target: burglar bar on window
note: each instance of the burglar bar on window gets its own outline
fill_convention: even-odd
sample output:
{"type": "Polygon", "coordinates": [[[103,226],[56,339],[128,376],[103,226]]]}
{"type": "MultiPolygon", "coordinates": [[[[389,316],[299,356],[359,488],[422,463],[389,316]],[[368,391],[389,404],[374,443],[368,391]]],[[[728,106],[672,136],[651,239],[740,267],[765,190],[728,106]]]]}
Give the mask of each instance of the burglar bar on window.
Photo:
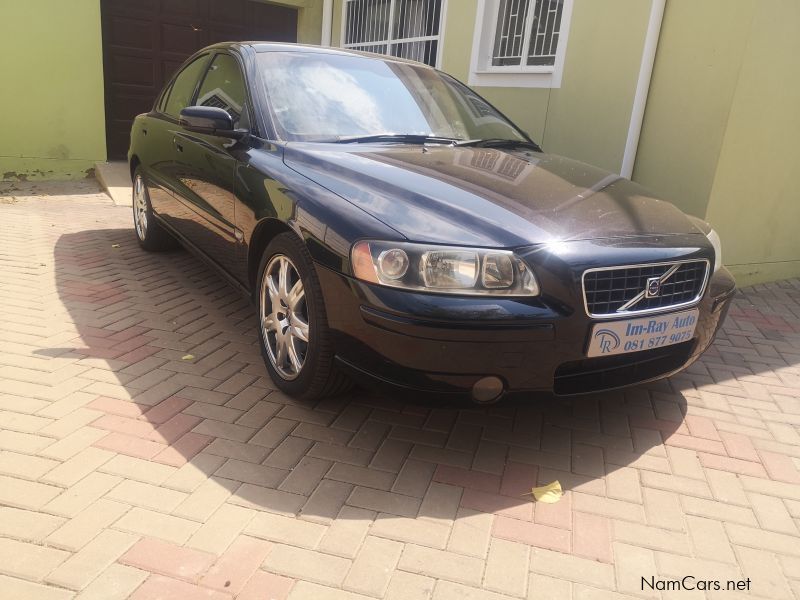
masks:
{"type": "Polygon", "coordinates": [[[438,53],[442,0],[347,0],[345,11],[344,43],[343,47],[356,50],[378,53],[414,60],[435,66],[438,53]]]}
{"type": "Polygon", "coordinates": [[[555,62],[563,11],[563,0],[501,0],[492,56],[492,66],[553,66],[555,62]],[[525,65],[521,63],[526,56],[525,65]]]}

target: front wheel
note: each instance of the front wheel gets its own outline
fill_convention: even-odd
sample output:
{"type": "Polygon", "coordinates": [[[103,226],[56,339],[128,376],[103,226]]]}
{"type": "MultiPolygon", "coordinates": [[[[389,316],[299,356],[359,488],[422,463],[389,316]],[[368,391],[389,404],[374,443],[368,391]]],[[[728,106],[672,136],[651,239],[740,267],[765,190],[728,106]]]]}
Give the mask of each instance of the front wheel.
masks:
{"type": "Polygon", "coordinates": [[[259,268],[258,313],[262,353],[272,380],[281,391],[303,400],[315,400],[342,392],[350,387],[349,380],[336,369],[322,293],[313,263],[304,244],[292,232],[276,236],[266,249],[259,268]]]}

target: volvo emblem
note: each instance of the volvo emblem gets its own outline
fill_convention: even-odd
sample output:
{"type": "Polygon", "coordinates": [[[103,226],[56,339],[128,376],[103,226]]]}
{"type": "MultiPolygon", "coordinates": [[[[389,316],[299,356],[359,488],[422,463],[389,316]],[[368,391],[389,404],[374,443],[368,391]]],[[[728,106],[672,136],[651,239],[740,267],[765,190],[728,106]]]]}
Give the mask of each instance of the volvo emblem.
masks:
{"type": "Polygon", "coordinates": [[[647,283],[645,291],[645,298],[654,298],[658,296],[660,292],[662,282],[660,277],[647,278],[647,283]]]}

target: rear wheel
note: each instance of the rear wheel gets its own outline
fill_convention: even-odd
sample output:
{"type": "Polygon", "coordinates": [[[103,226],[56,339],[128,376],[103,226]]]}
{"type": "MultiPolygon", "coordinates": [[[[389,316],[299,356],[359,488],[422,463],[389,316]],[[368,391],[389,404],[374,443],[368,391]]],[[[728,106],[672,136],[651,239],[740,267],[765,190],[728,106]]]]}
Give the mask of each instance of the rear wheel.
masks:
{"type": "Polygon", "coordinates": [[[149,251],[156,251],[174,248],[176,244],[175,239],[161,227],[154,218],[146,183],[140,168],[136,168],[133,181],[133,217],[135,230],[140,246],[149,251]]]}
{"type": "Polygon", "coordinates": [[[304,244],[293,233],[285,233],[277,236],[268,246],[262,258],[259,270],[258,314],[262,353],[272,380],[281,391],[303,400],[314,400],[344,392],[351,386],[350,381],[336,369],[322,293],[313,263],[304,244]]]}

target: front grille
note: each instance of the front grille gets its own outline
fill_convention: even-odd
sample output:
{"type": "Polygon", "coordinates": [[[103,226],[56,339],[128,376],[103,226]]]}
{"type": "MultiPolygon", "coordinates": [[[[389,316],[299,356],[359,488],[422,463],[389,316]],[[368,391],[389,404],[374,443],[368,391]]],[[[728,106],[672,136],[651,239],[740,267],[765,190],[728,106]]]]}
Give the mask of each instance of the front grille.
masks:
{"type": "Polygon", "coordinates": [[[676,263],[669,263],[615,267],[589,270],[584,273],[583,279],[584,297],[588,315],[594,317],[618,316],[633,313],[657,312],[663,309],[682,307],[696,302],[701,296],[704,290],[708,273],[709,263],[706,259],[676,263]],[[678,268],[661,282],[658,294],[651,298],[646,297],[645,291],[649,279],[664,277],[674,267],[678,268]]]}
{"type": "Polygon", "coordinates": [[[581,360],[562,364],[556,370],[554,376],[554,393],[558,395],[574,395],[594,392],[622,387],[658,378],[682,368],[690,359],[695,348],[696,340],[689,341],[656,349],[613,356],[588,358],[581,360]]]}

